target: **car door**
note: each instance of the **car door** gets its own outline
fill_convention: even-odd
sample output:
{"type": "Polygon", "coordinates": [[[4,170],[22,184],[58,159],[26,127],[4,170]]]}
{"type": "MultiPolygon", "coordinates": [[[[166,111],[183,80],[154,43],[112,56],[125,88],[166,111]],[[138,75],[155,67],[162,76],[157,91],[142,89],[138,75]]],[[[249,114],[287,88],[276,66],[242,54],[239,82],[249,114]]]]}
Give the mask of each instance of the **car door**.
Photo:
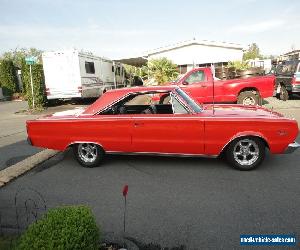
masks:
{"type": "Polygon", "coordinates": [[[82,138],[79,139],[82,141],[93,141],[103,146],[104,150],[108,152],[132,152],[132,137],[133,121],[131,115],[121,114],[117,115],[101,115],[93,116],[93,118],[90,118],[88,122],[82,123],[78,129],[78,134],[82,134],[82,138]]]}
{"type": "Polygon", "coordinates": [[[203,70],[198,70],[193,72],[188,76],[187,76],[183,83],[180,87],[192,97],[201,103],[211,102],[212,100],[212,85],[208,80],[203,70]]]}
{"type": "Polygon", "coordinates": [[[172,98],[173,111],[176,107],[174,114],[139,114],[133,116],[132,145],[133,152],[172,154],[204,154],[204,121],[198,118],[200,117],[190,113],[182,103],[178,99],[172,98]]]}

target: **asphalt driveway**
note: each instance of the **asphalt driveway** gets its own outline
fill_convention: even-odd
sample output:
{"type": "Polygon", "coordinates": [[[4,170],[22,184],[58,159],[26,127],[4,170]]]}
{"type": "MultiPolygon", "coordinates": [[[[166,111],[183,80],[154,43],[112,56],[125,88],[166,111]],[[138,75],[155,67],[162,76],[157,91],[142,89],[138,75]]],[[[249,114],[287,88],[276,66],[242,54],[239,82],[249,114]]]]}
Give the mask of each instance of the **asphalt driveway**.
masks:
{"type": "MultiPolygon", "coordinates": [[[[183,245],[188,249],[239,249],[239,234],[295,234],[299,240],[300,234],[300,219],[299,215],[300,199],[300,170],[299,166],[300,150],[291,155],[269,156],[261,167],[254,171],[248,172],[243,172],[231,169],[223,161],[216,159],[194,158],[180,158],[117,156],[109,156],[101,167],[92,169],[83,168],[75,161],[72,152],[68,151],[44,163],[6,186],[0,190],[1,207],[13,207],[16,190],[33,189],[42,194],[48,208],[68,204],[87,204],[91,206],[99,224],[106,233],[122,234],[123,226],[123,209],[122,188],[124,184],[129,184],[128,205],[127,234],[141,242],[148,243],[152,242],[171,247],[183,245]]],[[[14,222],[15,213],[2,208],[3,225],[7,227],[14,222]]]]}
{"type": "MultiPolygon", "coordinates": [[[[300,220],[299,216],[300,198],[299,184],[300,180],[300,151],[287,155],[268,156],[263,165],[255,171],[243,172],[231,169],[222,160],[199,158],[180,158],[117,156],[109,156],[101,167],[92,169],[83,168],[75,161],[72,152],[68,151],[60,154],[49,160],[0,189],[0,231],[10,231],[15,232],[16,224],[15,195],[22,192],[22,196],[16,207],[24,208],[24,201],[29,199],[39,204],[44,198],[47,208],[70,204],[88,204],[92,208],[98,223],[106,234],[122,235],[123,227],[123,205],[122,188],[124,184],[129,184],[127,228],[127,235],[143,243],[154,243],[164,247],[171,247],[183,245],[188,249],[239,249],[239,234],[294,234],[300,239],[300,220]]],[[[5,114],[8,119],[0,121],[1,125],[6,126],[8,130],[0,135],[0,166],[10,165],[39,150],[27,145],[25,140],[26,132],[24,121],[32,116],[10,114],[13,109],[11,105],[24,105],[7,103],[8,109],[0,103],[1,115],[5,114]],[[18,130],[18,134],[10,133],[18,130]]],[[[270,98],[267,102],[278,111],[288,116],[294,117],[300,122],[299,102],[292,101],[286,102],[284,107],[276,106],[278,101],[270,98]]],[[[68,105],[64,107],[54,107],[52,111],[74,108],[68,105]]]]}

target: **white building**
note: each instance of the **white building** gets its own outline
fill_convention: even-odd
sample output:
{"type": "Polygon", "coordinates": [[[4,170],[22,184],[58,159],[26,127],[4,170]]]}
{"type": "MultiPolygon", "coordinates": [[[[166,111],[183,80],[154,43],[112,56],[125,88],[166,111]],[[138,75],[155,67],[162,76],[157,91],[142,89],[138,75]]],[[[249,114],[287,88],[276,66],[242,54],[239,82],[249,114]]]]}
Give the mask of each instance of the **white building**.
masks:
{"type": "Polygon", "coordinates": [[[291,51],[279,56],[279,60],[299,60],[300,58],[300,50],[298,49],[299,50],[295,50],[291,51]]]}
{"type": "Polygon", "coordinates": [[[215,66],[226,64],[230,61],[242,60],[243,52],[243,46],[239,44],[220,42],[202,40],[202,41],[194,39],[163,47],[158,48],[153,50],[146,51],[142,56],[118,60],[121,62],[136,66],[140,66],[150,59],[165,57],[169,59],[174,63],[178,65],[182,74],[194,67],[210,65],[211,64],[215,64],[215,66]]]}

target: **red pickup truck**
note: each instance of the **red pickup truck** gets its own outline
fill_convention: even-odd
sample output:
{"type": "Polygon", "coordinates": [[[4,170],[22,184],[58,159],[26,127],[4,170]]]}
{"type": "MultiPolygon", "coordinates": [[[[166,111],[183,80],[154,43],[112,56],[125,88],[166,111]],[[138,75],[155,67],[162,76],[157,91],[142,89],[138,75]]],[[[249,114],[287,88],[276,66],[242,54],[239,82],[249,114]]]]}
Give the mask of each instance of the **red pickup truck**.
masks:
{"type": "Polygon", "coordinates": [[[220,103],[235,103],[247,105],[261,105],[262,98],[272,97],[274,92],[275,80],[275,75],[249,77],[245,79],[237,78],[238,79],[222,80],[214,79],[210,68],[195,68],[171,83],[179,86],[200,103],[212,103],[214,94],[214,101],[220,103]]]}

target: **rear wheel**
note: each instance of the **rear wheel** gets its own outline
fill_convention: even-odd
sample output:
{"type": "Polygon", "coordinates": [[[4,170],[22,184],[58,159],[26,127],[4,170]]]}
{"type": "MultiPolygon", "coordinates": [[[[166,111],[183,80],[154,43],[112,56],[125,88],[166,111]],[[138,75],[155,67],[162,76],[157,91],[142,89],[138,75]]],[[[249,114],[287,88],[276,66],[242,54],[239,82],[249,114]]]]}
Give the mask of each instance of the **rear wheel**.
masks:
{"type": "Polygon", "coordinates": [[[99,145],[91,143],[80,143],[75,145],[74,144],[73,151],[77,160],[83,167],[92,168],[100,165],[100,164],[103,160],[105,153],[104,151],[99,145]]]}
{"type": "Polygon", "coordinates": [[[279,99],[283,101],[287,101],[289,98],[289,94],[285,86],[283,85],[281,85],[279,95],[279,99]]]}
{"type": "Polygon", "coordinates": [[[261,103],[260,96],[255,93],[251,91],[244,91],[239,94],[237,101],[238,104],[247,105],[259,105],[261,103]]]}
{"type": "Polygon", "coordinates": [[[260,165],[264,159],[265,155],[265,146],[264,142],[260,139],[256,137],[243,137],[234,140],[228,147],[226,151],[226,156],[227,160],[230,164],[232,166],[237,169],[247,171],[245,170],[250,170],[254,169],[260,165]]]}

